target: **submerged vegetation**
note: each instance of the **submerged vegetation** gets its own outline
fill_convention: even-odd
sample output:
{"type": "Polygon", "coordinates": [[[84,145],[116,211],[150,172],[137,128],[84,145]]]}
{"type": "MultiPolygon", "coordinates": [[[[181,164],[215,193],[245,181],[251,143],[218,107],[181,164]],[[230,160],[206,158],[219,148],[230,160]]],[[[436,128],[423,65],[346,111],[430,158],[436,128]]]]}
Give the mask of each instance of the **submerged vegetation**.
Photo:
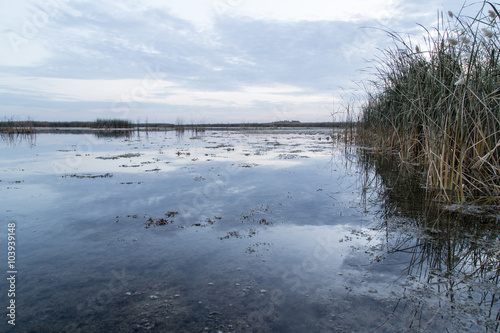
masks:
{"type": "Polygon", "coordinates": [[[382,63],[377,69],[377,78],[372,83],[367,102],[362,109],[362,130],[359,136],[361,140],[374,142],[378,151],[398,154],[402,162],[422,165],[428,189],[438,190],[443,200],[450,201],[485,203],[500,203],[500,66],[499,13],[496,5],[484,1],[481,9],[474,18],[450,13],[442,15],[435,30],[427,30],[423,42],[418,45],[394,33],[389,33],[397,47],[385,51],[382,63]]]}

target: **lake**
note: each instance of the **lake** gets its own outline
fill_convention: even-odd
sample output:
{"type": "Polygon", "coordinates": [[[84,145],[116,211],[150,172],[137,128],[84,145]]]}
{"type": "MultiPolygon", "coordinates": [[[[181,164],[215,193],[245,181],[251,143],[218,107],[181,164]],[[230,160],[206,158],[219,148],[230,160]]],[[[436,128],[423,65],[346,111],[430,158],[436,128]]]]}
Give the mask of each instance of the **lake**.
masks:
{"type": "Polygon", "coordinates": [[[283,130],[228,130],[141,132],[119,137],[93,134],[39,134],[31,141],[0,141],[0,179],[2,226],[0,231],[3,274],[0,285],[4,310],[15,299],[15,327],[7,323],[9,317],[4,315],[0,327],[2,332],[331,332],[497,332],[500,314],[498,282],[499,214],[489,211],[428,202],[423,184],[411,174],[415,166],[377,157],[368,149],[346,145],[329,129],[291,129],[283,130]],[[15,224],[15,297],[6,297],[9,289],[6,242],[9,222],[15,224]]]}

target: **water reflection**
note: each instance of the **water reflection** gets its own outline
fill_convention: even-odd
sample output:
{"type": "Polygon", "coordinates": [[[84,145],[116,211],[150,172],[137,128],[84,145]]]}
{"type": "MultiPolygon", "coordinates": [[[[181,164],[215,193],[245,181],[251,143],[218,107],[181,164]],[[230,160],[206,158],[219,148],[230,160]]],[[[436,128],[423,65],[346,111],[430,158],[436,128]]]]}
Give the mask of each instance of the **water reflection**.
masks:
{"type": "Polygon", "coordinates": [[[0,141],[4,142],[9,145],[14,146],[26,145],[29,146],[35,146],[36,144],[36,132],[32,131],[28,132],[18,132],[12,133],[8,132],[0,131],[0,141]]]}
{"type": "Polygon", "coordinates": [[[120,137],[98,138],[94,135],[40,134],[35,148],[1,146],[1,189],[5,220],[18,222],[21,243],[19,254],[23,283],[19,290],[18,303],[24,314],[21,324],[26,331],[194,331],[267,332],[344,331],[490,331],[496,329],[498,264],[494,248],[498,231],[492,217],[463,216],[431,205],[409,167],[401,168],[390,162],[333,141],[328,130],[191,132],[186,130],[183,135],[170,131],[120,137]]]}
{"type": "Polygon", "coordinates": [[[121,129],[119,130],[100,130],[94,131],[94,135],[98,138],[130,138],[134,135],[134,130],[121,129]]]}
{"type": "MultiPolygon", "coordinates": [[[[404,272],[409,282],[408,287],[414,294],[428,297],[445,295],[448,301],[440,304],[430,322],[444,313],[461,311],[463,315],[453,320],[460,325],[455,329],[467,330],[470,316],[481,314],[476,321],[487,331],[497,331],[500,317],[499,294],[498,284],[500,265],[498,256],[500,252],[498,215],[485,213],[485,211],[465,214],[466,208],[454,211],[445,206],[425,190],[418,175],[419,165],[399,164],[389,157],[377,157],[371,152],[364,150],[359,159],[363,176],[363,183],[371,185],[372,190],[363,190],[363,197],[377,207],[377,215],[380,219],[377,229],[385,234],[386,256],[402,254],[410,257],[404,272]]],[[[423,307],[416,310],[416,315],[422,313],[423,307]]]]}

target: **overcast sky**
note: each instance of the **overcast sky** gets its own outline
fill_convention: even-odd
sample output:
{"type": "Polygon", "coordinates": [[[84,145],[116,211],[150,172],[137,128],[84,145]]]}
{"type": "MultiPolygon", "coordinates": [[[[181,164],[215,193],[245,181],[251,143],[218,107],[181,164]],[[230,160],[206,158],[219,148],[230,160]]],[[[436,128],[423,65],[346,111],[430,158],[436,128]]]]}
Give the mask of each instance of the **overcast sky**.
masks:
{"type": "Polygon", "coordinates": [[[273,121],[284,120],[329,121],[333,102],[337,110],[342,96],[347,99],[361,87],[356,83],[368,79],[379,49],[386,47],[392,42],[380,28],[390,29],[407,34],[417,34],[422,32],[417,23],[430,27],[435,27],[438,10],[458,12],[464,3],[454,0],[350,0],[279,0],[230,0],[134,1],[130,0],[84,1],[63,0],[41,1],[0,1],[0,118],[13,116],[38,120],[94,120],[98,118],[122,118],[134,121],[173,122],[180,118],[186,123],[273,121]]]}

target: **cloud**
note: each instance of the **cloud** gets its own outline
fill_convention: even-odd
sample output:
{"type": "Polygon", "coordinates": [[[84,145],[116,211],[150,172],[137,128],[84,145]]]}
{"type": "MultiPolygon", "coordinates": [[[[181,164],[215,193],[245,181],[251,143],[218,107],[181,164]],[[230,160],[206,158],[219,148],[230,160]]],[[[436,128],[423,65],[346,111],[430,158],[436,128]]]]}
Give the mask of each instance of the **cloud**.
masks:
{"type": "Polygon", "coordinates": [[[263,20],[298,21],[326,21],[357,22],[366,20],[381,19],[391,15],[395,6],[400,1],[374,0],[360,0],[347,2],[339,0],[328,1],[320,0],[309,0],[306,5],[302,0],[290,0],[286,2],[272,2],[261,0],[248,1],[240,1],[238,8],[242,15],[248,16],[256,19],[263,20]]]}
{"type": "Polygon", "coordinates": [[[44,114],[61,116],[61,120],[93,117],[97,114],[156,118],[160,121],[172,121],[176,112],[187,113],[212,121],[237,118],[267,121],[271,118],[293,116],[301,120],[330,118],[325,108],[341,87],[348,90],[354,86],[353,82],[367,77],[360,69],[367,66],[366,61],[391,41],[380,28],[408,31],[419,29],[414,20],[435,20],[435,1],[375,1],[361,0],[350,2],[310,0],[306,5],[301,1],[276,2],[229,0],[198,1],[190,0],[168,4],[160,0],[99,2],[55,0],[49,4],[32,1],[9,3],[0,14],[0,40],[9,47],[0,49],[0,97],[4,103],[0,113],[8,116],[10,112],[25,109],[36,113],[41,121],[44,114]]]}

